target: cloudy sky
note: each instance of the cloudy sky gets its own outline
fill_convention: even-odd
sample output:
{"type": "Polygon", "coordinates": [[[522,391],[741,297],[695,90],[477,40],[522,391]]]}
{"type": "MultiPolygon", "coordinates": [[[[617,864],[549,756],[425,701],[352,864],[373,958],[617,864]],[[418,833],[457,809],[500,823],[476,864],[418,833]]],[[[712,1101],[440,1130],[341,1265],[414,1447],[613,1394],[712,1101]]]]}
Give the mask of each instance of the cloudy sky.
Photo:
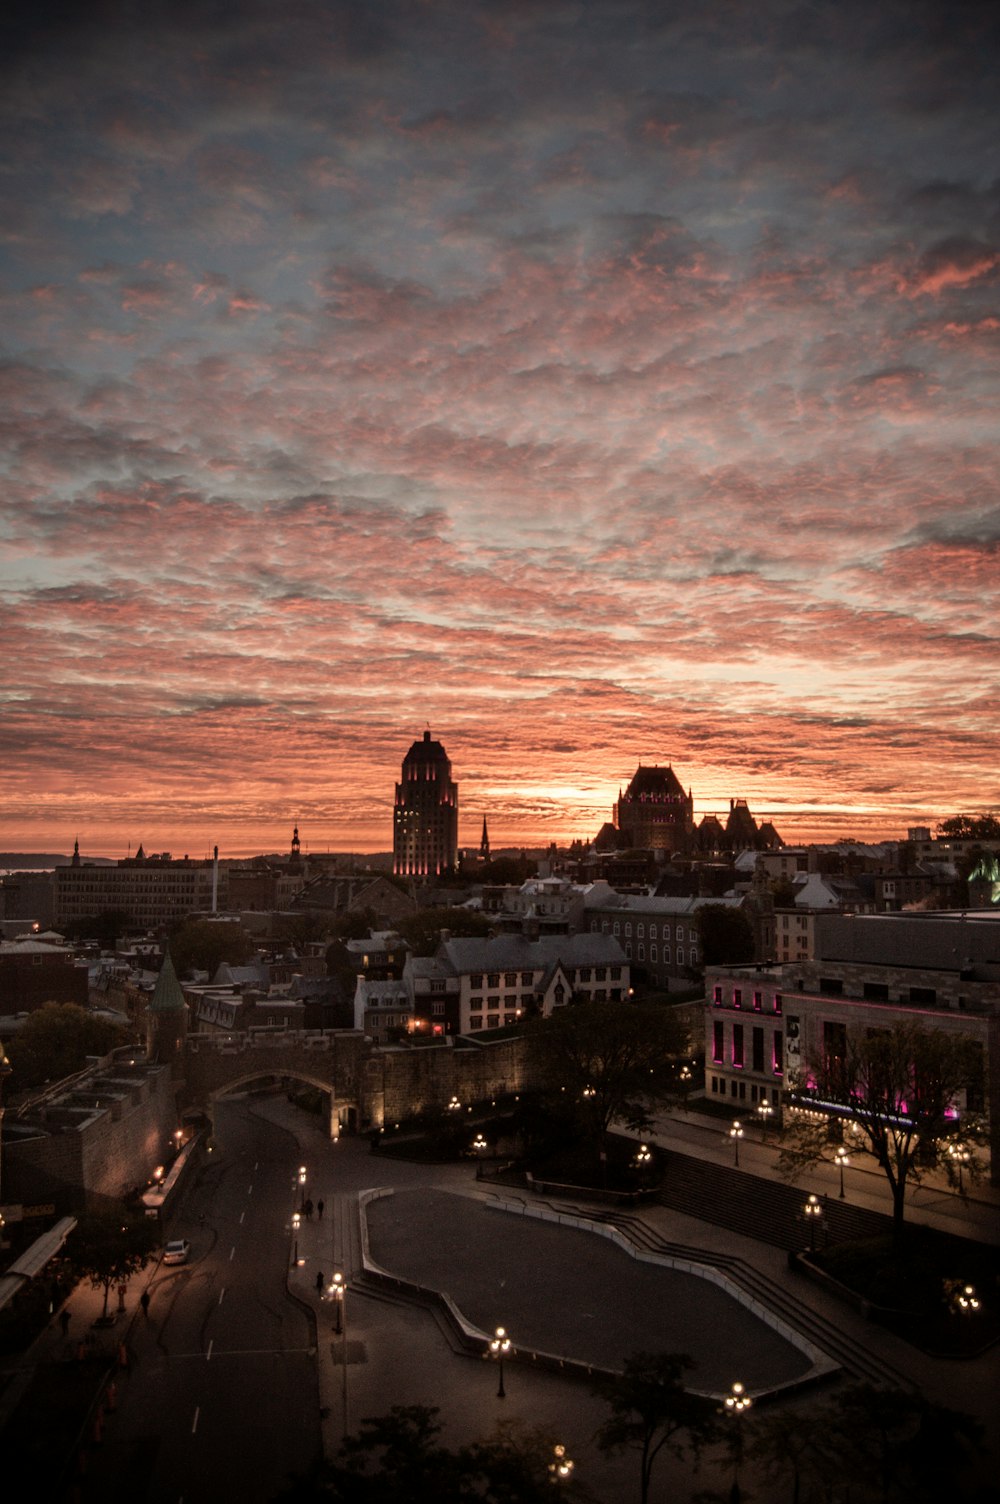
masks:
{"type": "Polygon", "coordinates": [[[299,0],[100,3],[16,7],[0,33],[2,311],[0,847],[124,855],[128,846],[230,855],[285,846],[296,819],[307,849],[386,850],[399,762],[426,725],[444,742],[460,785],[460,841],[476,844],[484,813],[495,846],[593,835],[639,762],[671,762],[702,815],[741,795],[788,838],[873,836],[1000,803],[998,376],[1000,273],[998,30],[990,4],[780,0],[299,0]]]}

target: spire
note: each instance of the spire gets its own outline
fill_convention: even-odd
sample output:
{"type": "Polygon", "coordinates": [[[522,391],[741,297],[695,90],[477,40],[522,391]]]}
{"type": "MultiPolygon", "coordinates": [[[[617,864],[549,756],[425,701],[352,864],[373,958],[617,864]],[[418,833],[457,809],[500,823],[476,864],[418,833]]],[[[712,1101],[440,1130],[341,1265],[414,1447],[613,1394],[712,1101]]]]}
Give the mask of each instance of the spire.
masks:
{"type": "Polygon", "coordinates": [[[79,843],[78,838],[75,838],[73,853],[71,864],[74,867],[80,867],[80,862],[79,843]]]}
{"type": "Polygon", "coordinates": [[[484,815],[480,848],[480,856],[484,861],[488,861],[490,856],[490,850],[486,816],[484,815]]]}
{"type": "Polygon", "coordinates": [[[157,980],[149,1007],[149,1011],[157,1013],[175,1012],[186,1008],[185,999],[170,955],[169,946],[165,951],[162,965],[157,980]]]}

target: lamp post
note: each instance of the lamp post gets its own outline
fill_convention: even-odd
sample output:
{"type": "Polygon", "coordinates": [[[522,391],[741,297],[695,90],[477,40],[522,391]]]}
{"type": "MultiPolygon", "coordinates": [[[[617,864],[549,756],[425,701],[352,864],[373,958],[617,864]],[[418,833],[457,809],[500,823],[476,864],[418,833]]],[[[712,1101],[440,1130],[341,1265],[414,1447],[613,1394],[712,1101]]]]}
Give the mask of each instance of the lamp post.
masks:
{"type": "Polygon", "coordinates": [[[498,1398],[505,1398],[503,1362],[505,1357],[511,1353],[512,1349],[510,1340],[502,1326],[498,1326],[495,1331],[495,1337],[490,1341],[489,1348],[490,1354],[498,1363],[499,1371],[498,1398]]]}
{"type": "Polygon", "coordinates": [[[298,1236],[301,1223],[301,1216],[297,1211],[292,1214],[291,1222],[293,1234],[293,1251],[292,1268],[297,1267],[298,1263],[298,1236]]]}
{"type": "Polygon", "coordinates": [[[447,1110],[454,1113],[461,1110],[461,1102],[454,1093],[447,1105],[447,1110]]]}
{"type": "Polygon", "coordinates": [[[739,1168],[739,1144],[744,1132],[743,1128],[739,1120],[734,1120],[731,1128],[729,1131],[729,1135],[733,1141],[735,1154],[735,1166],[739,1168]]]}
{"type": "Polygon", "coordinates": [[[739,1472],[743,1451],[742,1418],[746,1411],[752,1407],[753,1401],[742,1382],[734,1381],[724,1401],[725,1413],[733,1417],[736,1423],[736,1431],[733,1445],[734,1477],[730,1498],[733,1504],[739,1504],[741,1497],[739,1478],[739,1472]]]}
{"type": "Polygon", "coordinates": [[[765,1100],[761,1100],[758,1105],[757,1109],[762,1121],[762,1141],[766,1143],[768,1124],[774,1110],[771,1104],[765,1100]]]}
{"type": "Polygon", "coordinates": [[[681,1087],[683,1107],[685,1112],[688,1110],[688,1093],[692,1079],[692,1071],[686,1064],[680,1068],[679,1079],[681,1087]]]}
{"type": "Polygon", "coordinates": [[[553,1447],[554,1455],[554,1460],[549,1464],[548,1469],[551,1481],[557,1483],[565,1481],[571,1477],[575,1465],[572,1459],[567,1457],[565,1445],[557,1444],[553,1447]]]}
{"type": "Polygon", "coordinates": [[[845,1168],[850,1162],[850,1157],[846,1149],[842,1145],[837,1147],[834,1156],[834,1163],[839,1167],[840,1177],[840,1186],[839,1195],[840,1199],[845,1199],[845,1189],[844,1172],[845,1168]]]}
{"type": "Polygon", "coordinates": [[[471,1146],[478,1157],[483,1151],[487,1149],[488,1145],[484,1135],[480,1132],[473,1141],[471,1146]]]}
{"type": "Polygon", "coordinates": [[[342,1333],[344,1326],[345,1288],[343,1274],[337,1272],[332,1275],[331,1281],[326,1290],[326,1298],[334,1302],[335,1308],[335,1320],[334,1331],[338,1336],[342,1333]]]}
{"type": "Polygon", "coordinates": [[[810,1240],[810,1252],[815,1251],[815,1231],[818,1219],[822,1216],[822,1206],[818,1197],[815,1193],[811,1193],[804,1204],[803,1209],[803,1214],[809,1224],[810,1240]]]}
{"type": "Polygon", "coordinates": [[[298,1181],[300,1188],[300,1206],[304,1208],[306,1193],[307,1170],[305,1164],[299,1167],[298,1176],[298,1181]]]}
{"type": "Polygon", "coordinates": [[[958,1181],[958,1195],[964,1195],[963,1168],[970,1162],[970,1151],[962,1142],[949,1145],[949,1155],[957,1169],[958,1181]]]}

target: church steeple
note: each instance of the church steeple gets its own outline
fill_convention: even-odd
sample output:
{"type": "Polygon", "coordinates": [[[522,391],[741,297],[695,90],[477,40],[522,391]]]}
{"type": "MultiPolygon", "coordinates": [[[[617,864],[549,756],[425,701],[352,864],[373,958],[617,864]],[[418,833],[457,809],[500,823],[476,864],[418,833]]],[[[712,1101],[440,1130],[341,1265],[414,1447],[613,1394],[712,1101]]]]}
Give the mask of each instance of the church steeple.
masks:
{"type": "Polygon", "coordinates": [[[74,842],[74,847],[71,862],[71,866],[75,868],[80,866],[79,842],[77,837],[74,842]]]}
{"type": "Polygon", "coordinates": [[[480,848],[480,858],[485,862],[490,861],[490,849],[486,818],[484,815],[480,848]]]}

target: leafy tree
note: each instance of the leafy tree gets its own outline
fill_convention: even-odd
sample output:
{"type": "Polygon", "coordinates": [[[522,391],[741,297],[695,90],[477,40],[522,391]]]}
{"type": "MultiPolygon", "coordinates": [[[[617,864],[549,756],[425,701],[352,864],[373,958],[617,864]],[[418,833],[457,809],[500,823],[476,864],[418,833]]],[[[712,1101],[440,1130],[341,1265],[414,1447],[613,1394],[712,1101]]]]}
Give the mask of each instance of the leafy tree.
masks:
{"type": "Polygon", "coordinates": [[[426,909],[400,919],[395,926],[397,933],[409,944],[414,956],[433,956],[441,942],[441,930],[448,930],[452,936],[488,936],[491,928],[488,918],[478,911],[444,906],[426,909]]]}
{"type": "Polygon", "coordinates": [[[9,1044],[8,1054],[12,1068],[11,1087],[16,1093],[30,1090],[50,1080],[59,1080],[83,1069],[88,1056],[105,1056],[116,1046],[128,1041],[127,1030],[76,1005],[51,1002],[31,1013],[9,1044]]]}
{"type": "Polygon", "coordinates": [[[699,935],[701,957],[703,965],[736,964],[754,960],[754,935],[749,919],[743,911],[721,904],[703,904],[696,911],[696,923],[699,935]]]}
{"type": "Polygon", "coordinates": [[[944,1491],[954,1497],[963,1497],[956,1487],[961,1467],[982,1448],[982,1428],[973,1417],[932,1403],[913,1391],[858,1384],[838,1395],[831,1405],[827,1432],[834,1444],[837,1463],[851,1481],[875,1483],[881,1504],[890,1504],[891,1499],[939,1499],[944,1491]]]}
{"type": "Polygon", "coordinates": [[[611,1124],[619,1119],[636,1132],[651,1126],[651,1109],[670,1097],[675,1077],[673,1061],[687,1046],[687,1032],[674,1010],[625,1002],[588,1002],[560,1007],[550,1017],[530,1020],[527,1031],[528,1052],[535,1079],[552,1094],[568,1095],[588,1136],[605,1151],[611,1124]]]}
{"type": "Polygon", "coordinates": [[[956,839],[1000,840],[1000,819],[989,813],[960,814],[942,821],[937,828],[937,832],[940,837],[956,839]]]}
{"type": "Polygon", "coordinates": [[[82,1216],[66,1242],[66,1254],[80,1277],[88,1278],[93,1288],[103,1290],[104,1300],[102,1316],[106,1319],[109,1293],[112,1285],[125,1284],[135,1274],[145,1267],[158,1242],[159,1235],[155,1224],[145,1217],[135,1217],[123,1207],[102,1212],[82,1216]]]}
{"type": "Polygon", "coordinates": [[[664,1448],[680,1460],[690,1451],[697,1458],[702,1448],[717,1435],[716,1407],[710,1399],[690,1393],[683,1384],[683,1374],[695,1366],[689,1355],[640,1353],[626,1359],[622,1375],[602,1379],[593,1387],[610,1405],[611,1415],[597,1431],[596,1442],[603,1451],[616,1451],[632,1447],[640,1452],[640,1504],[647,1504],[654,1465],[664,1448]]]}
{"type": "Polygon", "coordinates": [[[255,955],[255,944],[239,924],[196,919],[181,922],[170,935],[170,951],[178,977],[182,977],[194,970],[205,971],[211,978],[221,964],[244,965],[255,955]]]}
{"type": "MultiPolygon", "coordinates": [[[[979,1169],[967,1146],[984,1136],[982,1124],[973,1114],[961,1120],[952,1113],[963,1089],[976,1101],[982,1086],[984,1065],[980,1043],[969,1036],[925,1027],[903,1020],[884,1030],[846,1030],[840,1046],[810,1056],[801,1079],[792,1083],[792,1099],[808,1104],[813,1099],[837,1104],[839,1116],[854,1126],[852,1149],[872,1155],[886,1176],[892,1195],[894,1241],[898,1244],[902,1235],[907,1184],[919,1184],[924,1167],[937,1161],[941,1150],[948,1175],[958,1178],[958,1167],[946,1150],[961,1143],[971,1155],[961,1166],[973,1177],[979,1169]]],[[[832,1155],[828,1124],[800,1123],[791,1116],[778,1166],[781,1173],[792,1179],[809,1165],[832,1155]]]]}
{"type": "MultiPolygon", "coordinates": [[[[298,1479],[277,1499],[293,1504],[330,1499],[347,1504],[495,1504],[552,1504],[550,1462],[554,1456],[552,1444],[540,1431],[501,1426],[494,1435],[453,1451],[441,1445],[438,1409],[415,1405],[393,1407],[386,1416],[363,1418],[357,1432],[345,1439],[336,1458],[298,1479]]],[[[562,1489],[564,1497],[582,1500],[590,1496],[574,1481],[562,1489]]]]}
{"type": "Polygon", "coordinates": [[[495,885],[506,885],[521,884],[534,875],[538,866],[537,862],[524,856],[518,857],[498,857],[484,864],[476,873],[477,881],[495,885]]]}

